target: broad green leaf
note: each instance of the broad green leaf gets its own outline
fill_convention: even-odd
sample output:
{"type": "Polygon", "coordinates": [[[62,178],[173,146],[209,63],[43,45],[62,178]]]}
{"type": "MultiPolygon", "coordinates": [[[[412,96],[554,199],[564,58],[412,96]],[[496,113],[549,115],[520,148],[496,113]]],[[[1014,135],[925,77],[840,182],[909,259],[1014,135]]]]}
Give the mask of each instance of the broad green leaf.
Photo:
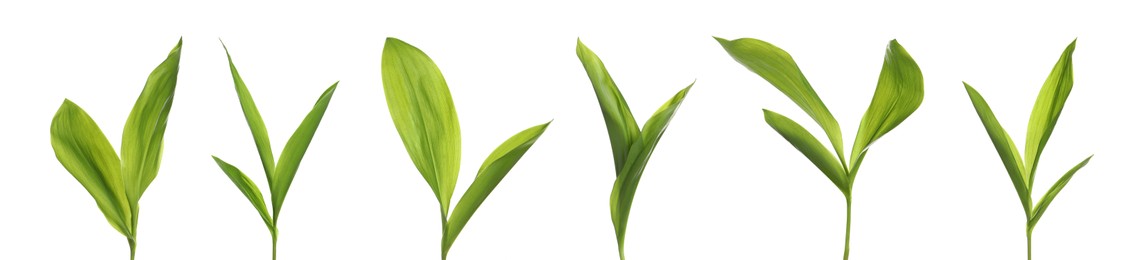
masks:
{"type": "Polygon", "coordinates": [[[640,137],[639,127],[632,114],[623,96],[610,76],[603,63],[598,56],[583,44],[580,39],[577,44],[576,53],[584,67],[592,84],[599,102],[608,131],[612,147],[616,173],[621,171],[634,140],[640,137]]]}
{"type": "MultiPolygon", "coordinates": [[[[860,163],[868,147],[878,139],[901,123],[918,108],[923,98],[923,77],[919,67],[904,48],[897,41],[892,40],[888,46],[878,84],[872,101],[861,122],[851,154],[853,168],[860,163]]],[[[854,175],[855,171],[850,172],[854,175]]]]}
{"type": "Polygon", "coordinates": [[[811,86],[791,56],[782,49],[767,42],[755,39],[745,38],[730,41],[725,39],[714,37],[728,53],[731,57],[751,71],[759,75],[787,96],[820,125],[828,137],[839,160],[841,166],[846,167],[843,151],[843,140],[840,128],[836,120],[811,86]]]}
{"type": "Polygon", "coordinates": [[[122,140],[122,174],[126,184],[126,192],[133,209],[137,214],[137,202],[145,190],[156,176],[160,165],[163,146],[163,139],[167,124],[167,120],[172,104],[178,75],[181,52],[182,39],[172,50],[164,61],[152,71],[125,124],[122,140]]]}
{"type": "Polygon", "coordinates": [[[476,177],[472,184],[463,194],[449,218],[447,223],[446,234],[443,240],[443,250],[445,255],[462,230],[478,208],[511,169],[535,142],[543,134],[550,122],[523,130],[505,141],[491,153],[480,168],[476,177]]]}
{"type": "Polygon", "coordinates": [[[275,224],[279,214],[280,210],[289,188],[293,180],[302,159],[320,123],[339,82],[329,87],[319,98],[309,113],[303,120],[286,144],[277,163],[272,183],[270,183],[273,202],[273,215],[275,224]]]}
{"type": "Polygon", "coordinates": [[[677,93],[657,110],[645,124],[641,132],[639,139],[634,142],[626,162],[614,184],[611,197],[611,211],[620,250],[624,250],[624,238],[631,208],[638,184],[652,153],[679,107],[684,100],[693,84],[691,84],[677,93]]]}
{"type": "Polygon", "coordinates": [[[51,143],[58,160],[80,183],[92,196],[110,224],[118,231],[128,237],[132,237],[132,213],[128,205],[124,184],[122,180],[120,160],[109,142],[98,126],[83,109],[69,100],[65,100],[53,118],[51,126],[51,143]]]}
{"type": "Polygon", "coordinates": [[[269,183],[274,183],[274,178],[275,162],[266,127],[258,109],[246,85],[239,74],[228,51],[228,48],[223,44],[236,90],[244,115],[251,132],[263,166],[263,169],[269,183]]]}
{"type": "Polygon", "coordinates": [[[218,165],[256,209],[271,232],[274,232],[274,224],[265,204],[263,196],[256,184],[237,168],[227,163],[215,156],[212,157],[218,165]]]}
{"type": "Polygon", "coordinates": [[[830,180],[847,196],[849,193],[849,180],[845,170],[836,157],[832,156],[826,147],[822,144],[804,128],[794,121],[778,113],[766,109],[764,112],[764,118],[767,123],[814,164],[830,180]]]}
{"type": "Polygon", "coordinates": [[[1055,126],[1073,86],[1072,56],[1076,43],[1076,39],[1065,50],[1057,62],[1040,91],[1031,114],[1028,129],[1026,145],[1026,167],[1030,183],[1033,183],[1038,160],[1055,126]]]}
{"type": "Polygon", "coordinates": [[[449,89],[442,74],[434,62],[421,50],[396,38],[387,38],[382,54],[382,78],[386,100],[392,119],[410,157],[419,171],[431,187],[440,202],[442,217],[447,215],[459,170],[461,149],[460,127],[449,89]]]}
{"type": "Polygon", "coordinates": [[[1034,208],[1034,212],[1033,216],[1028,223],[1028,227],[1032,229],[1034,227],[1058,193],[1062,190],[1076,172],[1087,164],[1092,157],[1091,155],[1075,166],[1062,176],[1047,192],[1036,205],[1034,208]]]}
{"type": "Polygon", "coordinates": [[[1029,180],[1024,173],[1022,159],[1013,141],[997,120],[986,101],[974,88],[964,82],[964,85],[973,105],[1004,165],[1015,187],[1027,217],[1031,217],[1032,202],[1030,197],[1029,180]]]}

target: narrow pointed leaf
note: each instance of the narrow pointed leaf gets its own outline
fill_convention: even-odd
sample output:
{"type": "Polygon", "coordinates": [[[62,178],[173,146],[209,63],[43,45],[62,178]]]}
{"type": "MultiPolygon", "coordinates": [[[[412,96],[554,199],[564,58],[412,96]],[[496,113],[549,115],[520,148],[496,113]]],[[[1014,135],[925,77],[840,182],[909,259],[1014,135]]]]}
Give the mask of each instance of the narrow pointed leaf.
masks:
{"type": "Polygon", "coordinates": [[[620,172],[625,163],[629,150],[635,139],[640,138],[640,130],[623,96],[612,79],[599,57],[580,41],[578,41],[576,52],[588,75],[595,91],[608,131],[611,142],[615,166],[616,174],[620,172]]]}
{"type": "Polygon", "coordinates": [[[273,177],[275,166],[275,162],[266,127],[258,109],[246,85],[239,74],[225,45],[223,44],[226,53],[235,87],[244,115],[251,132],[263,166],[263,169],[269,183],[274,183],[273,177]]]}
{"type": "Polygon", "coordinates": [[[128,205],[125,189],[121,174],[120,161],[118,156],[101,130],[83,109],[69,100],[65,100],[52,120],[51,129],[51,144],[58,160],[80,183],[87,190],[97,203],[98,207],[112,226],[123,235],[131,237],[131,211],[128,205]]]}
{"type": "Polygon", "coordinates": [[[212,156],[215,161],[218,165],[256,209],[266,225],[270,229],[271,233],[274,229],[274,224],[265,204],[263,196],[256,184],[237,168],[227,163],[215,156],[212,156]]]}
{"type": "Polygon", "coordinates": [[[822,144],[804,128],[794,121],[778,113],[764,109],[764,117],[766,122],[783,137],[806,157],[830,180],[846,195],[849,193],[848,186],[849,181],[845,170],[835,156],[831,155],[827,148],[822,144]]]}
{"type": "Polygon", "coordinates": [[[338,83],[334,83],[319,98],[309,113],[303,120],[286,144],[277,163],[271,188],[273,209],[273,215],[275,222],[279,216],[280,210],[287,193],[305,153],[310,144],[337,87],[338,83]]]}
{"type": "Polygon", "coordinates": [[[443,249],[445,254],[478,208],[511,169],[544,132],[549,124],[549,122],[524,130],[509,138],[491,153],[480,168],[474,181],[462,196],[448,220],[446,229],[447,233],[443,241],[443,249]]]}
{"type": "Polygon", "coordinates": [[[878,84],[872,101],[861,122],[850,158],[853,165],[859,164],[868,146],[897,126],[916,110],[922,101],[924,92],[923,87],[923,77],[919,67],[904,48],[897,41],[892,40],[889,44],[885,57],[878,84]]]}
{"type": "Polygon", "coordinates": [[[1058,193],[1062,190],[1076,172],[1087,164],[1092,157],[1092,155],[1075,166],[1062,176],[1044,195],[1034,208],[1034,212],[1033,217],[1029,220],[1028,225],[1029,228],[1033,228],[1039,220],[1058,193]]]}
{"type": "Polygon", "coordinates": [[[1010,177],[1022,204],[1027,217],[1031,217],[1031,201],[1028,180],[1025,176],[1021,157],[1013,141],[997,120],[986,101],[975,89],[968,84],[964,83],[967,92],[979,117],[982,122],[1010,177]]]}
{"type": "Polygon", "coordinates": [[[180,38],[179,43],[173,48],[166,59],[152,71],[126,122],[122,138],[122,173],[125,183],[126,193],[134,213],[138,211],[137,202],[145,190],[156,176],[160,165],[163,146],[163,139],[167,124],[167,119],[172,105],[178,74],[182,42],[180,38]]]}
{"type": "Polygon", "coordinates": [[[841,166],[846,167],[843,152],[843,140],[839,124],[811,86],[791,56],[781,48],[764,41],[748,38],[743,38],[732,41],[720,38],[714,37],[728,53],[731,57],[751,71],[759,75],[787,96],[820,125],[828,137],[839,160],[841,166]]]}
{"type": "Polygon", "coordinates": [[[623,246],[627,223],[638,184],[653,152],[679,107],[686,97],[693,84],[691,84],[678,92],[658,109],[645,124],[641,132],[641,136],[630,149],[630,153],[612,189],[611,206],[612,220],[615,226],[616,234],[620,248],[623,246]]]}
{"type": "Polygon", "coordinates": [[[441,72],[433,61],[423,52],[415,47],[395,38],[387,38],[382,55],[382,78],[387,105],[392,119],[410,157],[419,171],[431,187],[440,202],[442,215],[447,215],[459,170],[461,150],[461,143],[459,123],[449,89],[441,72]]]}
{"type": "Polygon", "coordinates": [[[1039,157],[1052,133],[1073,85],[1072,56],[1076,43],[1075,39],[1065,50],[1057,62],[1040,91],[1031,114],[1028,129],[1025,151],[1026,157],[1026,168],[1028,172],[1028,177],[1031,183],[1033,182],[1039,157]]]}

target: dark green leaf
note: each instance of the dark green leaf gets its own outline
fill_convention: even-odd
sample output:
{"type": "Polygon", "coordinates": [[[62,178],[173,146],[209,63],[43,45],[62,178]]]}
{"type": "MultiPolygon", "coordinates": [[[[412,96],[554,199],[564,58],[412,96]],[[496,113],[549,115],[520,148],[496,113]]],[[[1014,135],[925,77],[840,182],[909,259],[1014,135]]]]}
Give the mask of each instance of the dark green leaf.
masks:
{"type": "Polygon", "coordinates": [[[731,57],[751,71],[759,75],[787,96],[820,125],[828,137],[839,160],[841,166],[846,167],[843,152],[843,140],[840,128],[836,120],[811,86],[793,59],[788,53],[776,46],[758,39],[744,38],[730,41],[725,39],[714,37],[723,47],[731,57]]]}
{"type": "Polygon", "coordinates": [[[766,122],[783,137],[806,157],[823,173],[847,196],[850,192],[848,184],[849,180],[845,170],[836,157],[832,156],[826,147],[824,146],[804,128],[794,121],[778,113],[767,110],[764,110],[764,117],[766,122]]]}
{"type": "Polygon", "coordinates": [[[598,56],[583,44],[580,39],[577,45],[576,52],[588,75],[595,91],[608,131],[611,142],[615,166],[616,174],[620,173],[634,140],[640,137],[639,127],[632,114],[623,96],[610,76],[603,63],[598,56]]]}
{"type": "Polygon", "coordinates": [[[1032,216],[1031,208],[1032,206],[1030,197],[1029,180],[1024,173],[1023,164],[1017,148],[1012,140],[997,120],[986,101],[974,88],[964,82],[964,85],[979,117],[982,122],[1010,177],[1022,204],[1025,212],[1028,218],[1032,216]]]}
{"type": "Polygon", "coordinates": [[[225,45],[223,44],[229,63],[230,70],[243,112],[246,120],[254,139],[263,167],[263,169],[269,183],[275,183],[273,178],[274,172],[275,162],[266,127],[258,109],[246,85],[239,74],[225,45]]]}
{"type": "Polygon", "coordinates": [[[274,223],[266,207],[262,194],[256,184],[237,168],[227,163],[215,156],[212,156],[215,161],[224,172],[232,181],[237,187],[246,197],[256,209],[271,232],[275,232],[274,223]]]}

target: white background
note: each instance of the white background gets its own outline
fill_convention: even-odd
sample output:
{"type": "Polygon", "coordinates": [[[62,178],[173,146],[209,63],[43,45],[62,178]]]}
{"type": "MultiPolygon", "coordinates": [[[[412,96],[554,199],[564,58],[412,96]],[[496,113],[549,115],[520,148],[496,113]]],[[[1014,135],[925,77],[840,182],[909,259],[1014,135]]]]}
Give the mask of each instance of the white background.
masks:
{"type": "Polygon", "coordinates": [[[270,236],[253,208],[209,158],[215,154],[245,170],[262,188],[266,186],[252,139],[238,104],[219,38],[226,41],[265,119],[276,155],[321,92],[336,80],[342,81],[293,185],[280,219],[279,259],[438,259],[440,226],[435,198],[408,158],[385,108],[378,62],[385,37],[398,37],[428,52],[448,79],[462,124],[464,155],[458,191],[466,188],[484,157],[505,138],[524,128],[554,119],[549,129],[482,206],[451,250],[451,259],[617,259],[607,202],[614,175],[606,132],[591,86],[573,50],[578,36],[604,60],[640,122],[645,120],[661,103],[696,78],[696,83],[646,169],[630,221],[627,249],[628,259],[839,259],[842,253],[844,214],[843,197],[812,164],[763,123],[762,107],[788,115],[822,137],[822,131],[771,85],[734,62],[710,36],[760,38],[789,51],[843,127],[847,148],[870,100],[888,41],[897,38],[920,64],[926,80],[925,102],[913,116],[873,146],[855,186],[851,259],[1020,259],[1025,256],[1024,218],[1014,190],[959,81],[968,81],[985,96],[1021,148],[1028,116],[1040,86],[1066,44],[1077,37],[1074,90],[1040,164],[1036,198],[1066,170],[1090,154],[1097,154],[1055,201],[1037,227],[1034,240],[1037,259],[1141,259],[1136,184],[1138,85],[1135,75],[1141,70],[1136,8],[1095,3],[995,3],[978,0],[926,5],[909,1],[876,4],[757,1],[742,3],[642,4],[577,1],[570,3],[441,3],[414,1],[363,4],[202,1],[139,3],[16,1],[0,3],[0,175],[0,259],[127,259],[127,244],[106,222],[85,190],[57,162],[49,145],[49,121],[65,97],[87,109],[118,150],[123,123],[148,74],[180,37],[185,39],[176,99],[169,123],[163,167],[141,201],[138,259],[269,259],[270,236]]]}

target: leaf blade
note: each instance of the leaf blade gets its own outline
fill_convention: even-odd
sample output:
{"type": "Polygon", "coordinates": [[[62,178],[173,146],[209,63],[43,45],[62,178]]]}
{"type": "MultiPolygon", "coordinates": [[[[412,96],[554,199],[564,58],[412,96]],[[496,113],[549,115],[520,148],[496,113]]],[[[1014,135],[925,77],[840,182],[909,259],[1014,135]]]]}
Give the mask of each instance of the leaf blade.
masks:
{"type": "Polygon", "coordinates": [[[805,129],[794,121],[778,113],[765,109],[764,112],[764,118],[767,124],[775,130],[787,141],[792,145],[814,164],[823,174],[847,196],[849,193],[849,180],[844,168],[840,163],[821,142],[805,129]]]}
{"type": "Polygon", "coordinates": [[[1023,164],[1016,146],[1013,141],[997,120],[984,98],[972,87],[964,82],[964,86],[979,117],[982,122],[1014,185],[1028,219],[1032,215],[1031,206],[1030,191],[1028,183],[1028,179],[1024,173],[1023,164]]]}
{"type": "Polygon", "coordinates": [[[838,123],[807,80],[789,53],[774,45],[757,39],[745,38],[730,40],[714,37],[718,41],[731,57],[751,71],[759,75],[787,96],[823,128],[841,165],[847,168],[844,156],[843,141],[841,130],[838,123]]]}
{"type": "Polygon", "coordinates": [[[490,154],[481,167],[474,181],[461,197],[447,222],[446,233],[443,242],[443,250],[445,255],[460,233],[478,208],[513,167],[545,131],[550,122],[528,128],[516,134],[505,141],[490,154]]]}
{"type": "Polygon", "coordinates": [[[265,204],[263,196],[256,184],[237,168],[215,156],[212,156],[215,162],[243,194],[248,199],[258,212],[264,222],[271,232],[275,232],[273,219],[270,215],[265,204]]]}
{"type": "Polygon", "coordinates": [[[263,166],[263,169],[269,183],[273,183],[273,177],[275,169],[275,161],[272,148],[266,127],[258,109],[247,87],[240,75],[226,46],[223,44],[229,64],[231,74],[243,113],[251,132],[263,166]]]}
{"type": "Polygon", "coordinates": [[[690,85],[676,93],[673,97],[662,105],[646,122],[642,129],[640,138],[636,140],[631,148],[627,160],[613,186],[611,196],[611,209],[612,219],[615,229],[620,252],[624,251],[624,238],[633,200],[640,180],[653,152],[676,112],[686,97],[693,84],[690,85]]]}
{"type": "Polygon", "coordinates": [[[1060,178],[1056,182],[1047,192],[1034,207],[1034,212],[1033,216],[1028,223],[1028,228],[1033,228],[1057,195],[1068,183],[1075,173],[1086,165],[1093,156],[1091,155],[1072,168],[1060,178]]]}
{"type": "Polygon", "coordinates": [[[137,215],[138,209],[137,203],[143,193],[156,176],[160,165],[167,120],[173,101],[180,61],[182,42],[181,38],[178,43],[170,52],[165,60],[152,71],[128,118],[123,130],[121,153],[122,175],[126,183],[125,188],[126,194],[134,215],[137,215]]]}
{"type": "Polygon", "coordinates": [[[410,157],[415,165],[432,189],[440,203],[442,216],[447,215],[459,170],[461,147],[459,122],[447,84],[440,70],[428,55],[419,49],[396,38],[387,38],[382,56],[382,78],[386,100],[392,119],[410,157]]]}
{"type": "Polygon", "coordinates": [[[1072,55],[1076,44],[1076,40],[1065,49],[1053,68],[1042,87],[1037,98],[1029,120],[1025,151],[1026,167],[1029,175],[1028,177],[1032,185],[1041,153],[1051,135],[1073,86],[1072,55]]]}
{"type": "Polygon", "coordinates": [[[877,140],[900,124],[914,112],[920,105],[924,96],[923,83],[923,78],[920,68],[911,56],[896,40],[892,40],[887,48],[882,69],[873,99],[862,119],[850,157],[853,165],[857,165],[861,162],[868,147],[877,140]]]}
{"type": "Polygon", "coordinates": [[[615,166],[616,174],[620,174],[635,139],[640,138],[641,134],[638,124],[634,118],[623,96],[617,87],[600,58],[579,40],[576,49],[576,53],[585,70],[591,82],[600,106],[607,128],[611,143],[615,166]]]}
{"type": "Polygon", "coordinates": [[[57,159],[89,193],[96,202],[98,207],[113,228],[125,236],[132,237],[132,213],[128,204],[121,172],[121,164],[117,154],[98,126],[83,109],[69,100],[65,100],[53,118],[51,126],[51,143],[57,159]]]}
{"type": "Polygon", "coordinates": [[[311,142],[335,91],[339,82],[326,89],[300,124],[286,144],[279,158],[277,163],[271,188],[272,198],[274,223],[276,223],[282,205],[301,162],[311,142]]]}

